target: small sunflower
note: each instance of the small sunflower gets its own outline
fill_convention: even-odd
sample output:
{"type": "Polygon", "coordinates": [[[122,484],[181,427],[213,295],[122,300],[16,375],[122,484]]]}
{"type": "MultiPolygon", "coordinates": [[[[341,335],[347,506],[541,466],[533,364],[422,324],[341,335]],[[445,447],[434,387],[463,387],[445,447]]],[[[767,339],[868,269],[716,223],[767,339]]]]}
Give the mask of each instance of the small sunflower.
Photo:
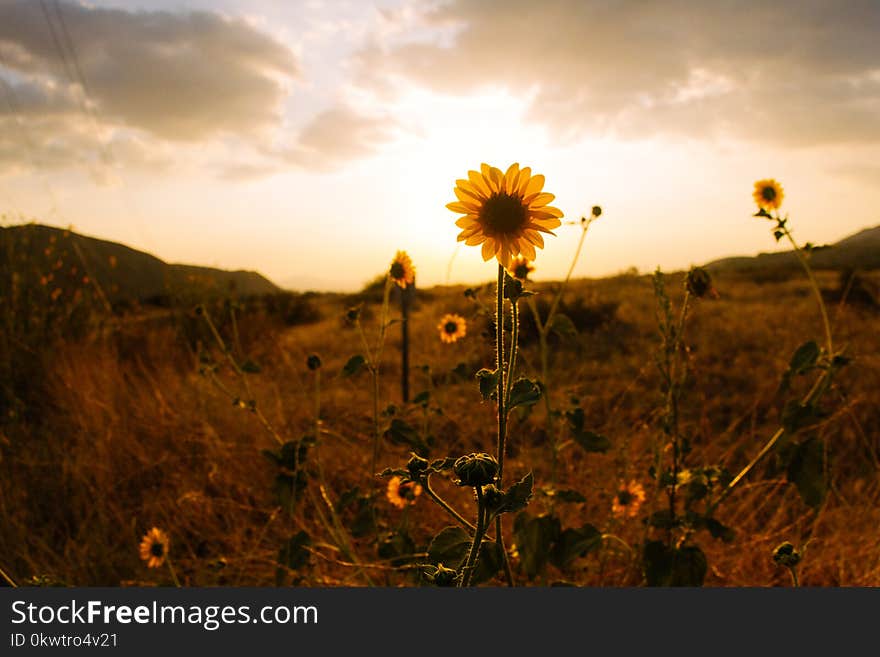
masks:
{"type": "Polygon", "coordinates": [[[768,211],[778,209],[781,205],[784,197],[784,193],[781,184],[774,179],[764,179],[756,182],[754,186],[753,198],[760,209],[768,211]]]}
{"type": "Polygon", "coordinates": [[[411,259],[405,251],[397,251],[389,269],[389,275],[392,281],[400,287],[405,289],[409,285],[415,284],[415,271],[411,259]]]}
{"type": "Polygon", "coordinates": [[[621,487],[617,492],[612,503],[612,514],[616,517],[635,517],[646,497],[645,490],[641,484],[634,480],[621,487]]]}
{"type": "Polygon", "coordinates": [[[400,509],[404,508],[408,505],[413,505],[422,491],[421,485],[411,480],[404,481],[400,476],[394,476],[389,480],[386,493],[387,498],[391,504],[400,509]]]}
{"type": "Polygon", "coordinates": [[[146,564],[150,568],[158,568],[164,563],[168,553],[169,545],[169,538],[165,532],[153,526],[144,536],[139,547],[140,557],[146,564]]]}
{"type": "Polygon", "coordinates": [[[556,196],[542,191],[545,179],[543,175],[532,175],[530,167],[521,168],[515,162],[504,172],[483,162],[480,172],[469,170],[467,179],[458,179],[454,191],[459,201],[447,204],[448,210],[465,215],[455,222],[463,230],[456,239],[470,246],[482,244],[482,257],[487,261],[495,256],[501,265],[510,270],[514,257],[521,254],[531,261],[536,258],[535,247],[543,248],[544,244],[541,233],[553,234],[551,230],[561,225],[562,210],[547,205],[556,196]]]}
{"type": "Polygon", "coordinates": [[[521,281],[527,280],[529,276],[535,269],[531,262],[521,255],[514,258],[510,272],[513,277],[521,281]]]}
{"type": "Polygon", "coordinates": [[[438,325],[441,340],[446,343],[453,343],[465,336],[467,327],[465,319],[459,315],[455,314],[445,314],[438,325]]]}

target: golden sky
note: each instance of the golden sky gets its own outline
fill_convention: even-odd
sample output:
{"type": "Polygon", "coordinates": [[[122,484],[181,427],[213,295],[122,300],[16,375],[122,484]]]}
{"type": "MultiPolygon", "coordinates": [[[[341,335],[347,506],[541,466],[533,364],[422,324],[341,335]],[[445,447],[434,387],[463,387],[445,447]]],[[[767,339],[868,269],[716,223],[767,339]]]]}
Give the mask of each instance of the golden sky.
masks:
{"type": "MultiPolygon", "coordinates": [[[[258,271],[293,289],[356,289],[384,269],[399,248],[410,252],[422,285],[491,280],[495,267],[482,262],[478,249],[456,245],[455,214],[446,209],[456,180],[485,161],[504,170],[513,161],[544,174],[555,205],[575,221],[597,203],[605,212],[592,229],[575,276],[607,275],[630,267],[678,269],[719,257],[775,249],[767,224],[752,217],[752,182],[770,176],[782,181],[795,235],[803,241],[830,242],[880,222],[880,8],[874,0],[839,2],[643,2],[486,0],[346,2],[0,0],[0,209],[7,223],[34,220],[125,243],[170,261],[258,271]]],[[[538,254],[535,278],[563,277],[577,242],[578,228],[563,225],[538,254]]]]}

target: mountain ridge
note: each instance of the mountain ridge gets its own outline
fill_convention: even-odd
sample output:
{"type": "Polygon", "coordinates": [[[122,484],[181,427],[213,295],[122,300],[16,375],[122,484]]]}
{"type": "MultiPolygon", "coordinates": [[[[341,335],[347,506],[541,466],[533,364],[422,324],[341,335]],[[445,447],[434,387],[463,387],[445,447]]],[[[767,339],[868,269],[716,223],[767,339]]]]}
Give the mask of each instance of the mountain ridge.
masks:
{"type": "MultiPolygon", "coordinates": [[[[814,249],[810,255],[810,263],[813,268],[823,270],[880,269],[880,225],[863,229],[832,244],[820,246],[814,249]]],[[[732,256],[713,260],[703,266],[711,271],[749,271],[759,269],[781,269],[796,268],[800,266],[796,256],[791,250],[782,252],[765,252],[752,256],[732,256]]]]}
{"type": "Polygon", "coordinates": [[[62,290],[88,284],[94,286],[110,304],[129,301],[160,302],[175,297],[222,293],[240,297],[281,292],[281,288],[258,272],[245,270],[230,270],[178,263],[168,263],[153,255],[114,241],[83,235],[70,230],[34,223],[0,227],[0,268],[7,268],[18,285],[40,285],[62,290]]]}

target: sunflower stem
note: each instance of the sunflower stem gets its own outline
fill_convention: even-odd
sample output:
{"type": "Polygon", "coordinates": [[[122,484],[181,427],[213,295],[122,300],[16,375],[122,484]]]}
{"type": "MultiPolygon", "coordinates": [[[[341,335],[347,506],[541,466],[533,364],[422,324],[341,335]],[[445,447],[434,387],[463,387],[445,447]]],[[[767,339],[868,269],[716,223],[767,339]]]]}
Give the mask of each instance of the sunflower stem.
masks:
{"type": "Polygon", "coordinates": [[[409,304],[412,286],[408,286],[400,290],[401,308],[402,321],[401,324],[401,388],[402,400],[405,405],[409,400],[409,312],[409,304]]]}
{"type": "Polygon", "coordinates": [[[795,254],[803,268],[809,280],[813,292],[818,304],[822,319],[825,333],[826,346],[830,358],[833,354],[833,345],[831,328],[825,304],[816,278],[803,251],[794,239],[787,226],[782,225],[782,230],[793,248],[795,254]]]}
{"type": "Polygon", "coordinates": [[[518,348],[518,332],[519,326],[518,301],[511,301],[511,317],[512,321],[511,338],[511,344],[509,350],[509,358],[505,389],[505,399],[504,403],[505,409],[509,408],[512,384],[516,363],[518,348]]]}
{"type": "Polygon", "coordinates": [[[497,407],[497,455],[498,467],[497,484],[500,489],[503,483],[503,468],[505,451],[506,415],[505,393],[506,387],[506,378],[504,356],[504,281],[505,270],[500,263],[498,269],[496,315],[496,366],[498,375],[496,395],[497,407]]]}
{"type": "Polygon", "coordinates": [[[381,438],[381,433],[379,421],[379,364],[383,351],[388,318],[390,290],[392,283],[390,277],[386,276],[383,297],[383,301],[380,322],[379,333],[376,346],[374,350],[375,359],[371,358],[369,367],[372,377],[373,417],[374,432],[373,441],[373,449],[370,468],[370,477],[375,475],[379,454],[381,438]]]}
{"type": "Polygon", "coordinates": [[[424,487],[425,491],[428,495],[432,499],[463,526],[468,530],[475,531],[476,527],[457,512],[457,511],[435,492],[430,485],[429,476],[424,479],[425,486],[424,487]]]}
{"type": "MultiPolygon", "coordinates": [[[[504,365],[504,299],[505,271],[503,266],[499,263],[498,268],[496,312],[496,365],[498,373],[497,401],[498,419],[497,454],[498,467],[497,480],[497,487],[503,491],[503,468],[505,451],[507,411],[506,394],[507,389],[506,380],[512,375],[509,369],[505,376],[504,365]]],[[[513,579],[507,554],[504,544],[502,528],[502,518],[500,514],[496,519],[496,541],[502,553],[506,580],[509,586],[513,586],[513,579]]],[[[515,354],[515,340],[514,338],[511,355],[512,360],[515,354]]]]}
{"type": "Polygon", "coordinates": [[[472,544],[463,568],[461,577],[459,581],[459,587],[465,587],[469,586],[472,578],[472,574],[477,562],[479,550],[481,546],[483,535],[485,531],[484,515],[484,500],[482,490],[482,486],[476,486],[475,490],[477,498],[477,521],[472,544]]]}
{"type": "Polygon", "coordinates": [[[165,560],[170,572],[172,580],[176,588],[182,588],[179,580],[177,576],[171,560],[170,556],[166,554],[165,560]]]}

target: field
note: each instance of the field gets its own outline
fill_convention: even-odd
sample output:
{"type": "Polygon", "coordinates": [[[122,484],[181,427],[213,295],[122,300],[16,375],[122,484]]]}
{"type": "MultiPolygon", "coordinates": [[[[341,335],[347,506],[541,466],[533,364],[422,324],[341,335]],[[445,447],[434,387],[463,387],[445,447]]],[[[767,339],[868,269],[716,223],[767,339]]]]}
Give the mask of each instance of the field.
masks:
{"type": "MultiPolygon", "coordinates": [[[[412,586],[443,582],[443,568],[460,566],[472,534],[417,485],[404,483],[413,450],[432,460],[495,451],[497,411],[493,400],[482,398],[475,373],[495,366],[494,281],[476,287],[439,287],[413,291],[409,321],[409,403],[401,398],[401,322],[391,322],[374,372],[357,326],[372,348],[380,332],[383,292],[381,281],[359,295],[309,294],[286,317],[258,300],[240,304],[213,302],[92,319],[80,331],[25,338],[6,330],[3,355],[7,381],[0,450],[0,570],[17,583],[88,585],[192,585],[412,586]],[[168,567],[147,568],[137,548],[153,526],[167,534],[168,567]],[[450,344],[439,339],[438,322],[449,312],[467,320],[466,336],[450,344]],[[388,495],[389,476],[376,476],[384,468],[401,469],[404,484],[388,495]]],[[[534,478],[529,502],[501,515],[511,580],[517,585],[641,586],[647,583],[729,586],[880,586],[878,451],[880,431],[880,312],[875,304],[841,298],[838,274],[820,271],[836,345],[851,360],[838,372],[809,420],[791,425],[785,402],[803,397],[820,373],[813,358],[780,387],[796,349],[811,340],[823,345],[823,325],[804,272],[777,275],[720,273],[713,277],[714,294],[692,295],[677,347],[667,352],[688,372],[675,390],[674,420],[661,375],[664,351],[651,275],[630,274],[568,283],[558,309],[569,319],[547,335],[547,371],[542,373],[540,344],[527,302],[544,315],[561,282],[526,283],[537,295],[521,301],[517,375],[538,381],[549,402],[531,394],[509,414],[505,485],[534,478]],[[781,425],[790,429],[716,506],[719,492],[755,457],[781,425]],[[788,541],[802,558],[789,569],[773,550],[788,541]],[[663,474],[675,458],[674,486],[663,474]]],[[[451,468],[439,465],[430,486],[469,523],[475,523],[474,488],[456,485],[451,468]]],[[[481,548],[473,583],[504,585],[508,577],[494,542],[494,522],[481,548]]],[[[684,302],[684,272],[664,276],[674,318],[684,302]]],[[[400,291],[389,286],[388,319],[400,318],[400,291]]],[[[864,283],[877,289],[876,273],[864,283]]]]}

